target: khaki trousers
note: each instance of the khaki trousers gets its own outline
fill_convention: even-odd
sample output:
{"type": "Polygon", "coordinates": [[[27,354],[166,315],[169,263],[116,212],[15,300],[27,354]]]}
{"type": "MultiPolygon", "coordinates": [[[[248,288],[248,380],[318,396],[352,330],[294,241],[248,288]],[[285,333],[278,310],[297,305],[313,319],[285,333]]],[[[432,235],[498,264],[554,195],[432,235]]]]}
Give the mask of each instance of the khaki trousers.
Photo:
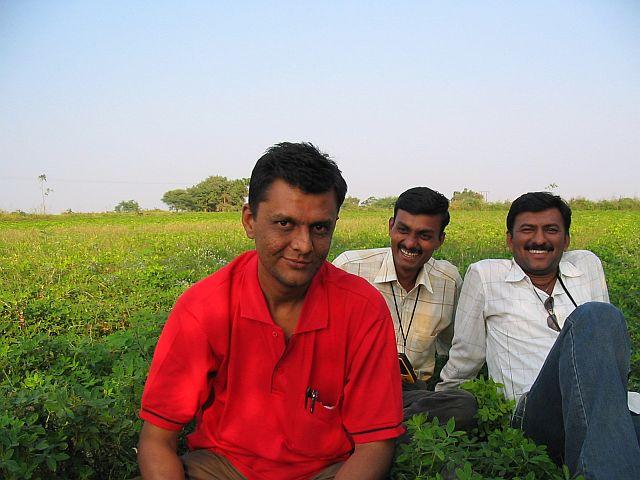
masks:
{"type": "MultiPolygon", "coordinates": [[[[230,462],[224,457],[207,450],[196,450],[187,453],[181,457],[185,471],[185,478],[188,480],[246,480],[246,477],[236,470],[230,462]]],[[[342,463],[342,462],[331,465],[312,478],[312,480],[333,480],[342,463]]]]}

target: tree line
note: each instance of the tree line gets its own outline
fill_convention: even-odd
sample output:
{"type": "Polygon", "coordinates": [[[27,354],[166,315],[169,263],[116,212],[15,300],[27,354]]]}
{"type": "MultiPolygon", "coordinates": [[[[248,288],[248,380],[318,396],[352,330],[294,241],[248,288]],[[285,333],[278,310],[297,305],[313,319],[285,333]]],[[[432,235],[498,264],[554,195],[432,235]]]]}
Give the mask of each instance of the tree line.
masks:
{"type": "MultiPolygon", "coordinates": [[[[211,176],[203,181],[189,188],[171,190],[164,193],[162,200],[172,211],[186,211],[213,212],[236,211],[240,210],[245,202],[248,194],[249,178],[231,179],[221,176],[211,176]]],[[[391,209],[397,200],[397,196],[378,197],[371,196],[363,200],[353,196],[347,196],[344,201],[343,208],[364,208],[391,209]]],[[[474,208],[480,207],[486,201],[483,195],[466,188],[460,192],[456,191],[451,199],[452,207],[456,206],[474,208]]],[[[122,202],[116,207],[116,211],[122,211],[122,202]]]]}
{"type": "MultiPolygon", "coordinates": [[[[166,204],[171,211],[181,212],[216,212],[239,211],[247,200],[249,182],[249,178],[232,179],[222,176],[210,176],[201,182],[185,189],[176,189],[165,192],[162,197],[162,202],[166,204]]],[[[451,210],[479,210],[508,209],[510,201],[488,202],[483,194],[464,187],[463,190],[454,192],[450,200],[451,210]]],[[[610,200],[594,201],[582,198],[573,198],[568,201],[572,208],[581,209],[614,210],[627,209],[640,210],[640,198],[622,198],[610,200]]],[[[346,196],[342,209],[361,209],[365,208],[391,210],[397,200],[397,196],[376,197],[371,196],[363,200],[353,196],[346,196]]],[[[135,200],[127,200],[119,203],[114,210],[118,212],[140,212],[141,208],[135,200]]],[[[546,190],[552,190],[557,188],[557,184],[550,184],[546,190]]]]}

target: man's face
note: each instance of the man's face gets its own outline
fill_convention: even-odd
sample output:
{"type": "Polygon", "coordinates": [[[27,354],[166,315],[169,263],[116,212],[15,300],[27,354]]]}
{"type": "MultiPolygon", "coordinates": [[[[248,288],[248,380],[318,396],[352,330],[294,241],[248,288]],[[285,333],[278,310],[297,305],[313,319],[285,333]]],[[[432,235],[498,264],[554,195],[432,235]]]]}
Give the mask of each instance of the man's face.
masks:
{"type": "Polygon", "coordinates": [[[398,276],[415,280],[420,270],[444,241],[445,235],[441,230],[441,223],[442,219],[440,215],[428,215],[424,214],[414,215],[400,209],[396,213],[395,219],[390,217],[389,224],[389,232],[394,263],[398,276]]]}
{"type": "Polygon", "coordinates": [[[306,289],[326,258],[337,219],[337,206],[334,191],[318,194],[308,194],[278,178],[269,187],[264,200],[259,203],[256,216],[252,213],[248,205],[243,206],[242,220],[247,236],[254,239],[259,258],[258,272],[261,286],[266,295],[273,293],[281,294],[300,289],[306,289]]]}
{"type": "Polygon", "coordinates": [[[507,242],[516,262],[527,275],[541,276],[556,273],[563,253],[568,248],[570,240],[568,232],[566,232],[560,211],[556,207],[538,212],[524,212],[517,215],[514,221],[513,234],[507,232],[507,242]]]}

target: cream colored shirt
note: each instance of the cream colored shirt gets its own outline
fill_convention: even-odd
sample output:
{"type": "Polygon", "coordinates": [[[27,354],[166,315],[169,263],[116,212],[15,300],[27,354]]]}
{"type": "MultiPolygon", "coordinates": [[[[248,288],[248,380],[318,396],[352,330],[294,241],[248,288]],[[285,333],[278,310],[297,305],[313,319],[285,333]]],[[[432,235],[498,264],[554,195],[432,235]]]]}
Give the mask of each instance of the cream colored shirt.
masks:
{"type": "Polygon", "coordinates": [[[455,307],[462,280],[456,267],[447,261],[431,258],[420,271],[413,289],[408,292],[398,282],[391,249],[387,248],[348,251],[339,255],[333,262],[337,267],[366,279],[381,292],[387,303],[394,322],[398,351],[406,353],[420,379],[427,380],[433,375],[436,351],[440,354],[447,354],[451,344],[455,307]],[[400,322],[395,305],[396,303],[400,314],[400,322]],[[406,346],[401,329],[401,325],[406,339],[406,346]]]}
{"type": "MultiPolygon", "coordinates": [[[[436,385],[436,390],[455,388],[462,382],[474,378],[486,360],[489,376],[503,385],[506,397],[517,399],[530,389],[559,333],[546,326],[548,314],[542,303],[549,296],[543,291],[535,288],[530,279],[514,260],[500,259],[488,259],[472,264],[466,273],[456,314],[456,329],[448,362],[441,371],[442,382],[436,385]]],[[[601,262],[594,253],[583,250],[564,252],[560,265],[561,277],[568,291],[578,305],[591,301],[610,302],[601,262]]],[[[552,293],[554,300],[554,310],[560,328],[564,325],[565,320],[575,307],[558,281],[552,293]]]]}

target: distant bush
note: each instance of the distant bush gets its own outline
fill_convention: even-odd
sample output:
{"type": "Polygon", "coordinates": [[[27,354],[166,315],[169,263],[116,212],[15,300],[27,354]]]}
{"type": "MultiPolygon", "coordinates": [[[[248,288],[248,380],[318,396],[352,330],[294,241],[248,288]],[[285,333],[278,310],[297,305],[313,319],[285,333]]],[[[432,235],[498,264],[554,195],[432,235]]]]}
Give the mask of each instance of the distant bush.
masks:
{"type": "MultiPolygon", "coordinates": [[[[119,204],[115,206],[114,211],[117,213],[139,213],[141,210],[140,206],[137,201],[133,200],[122,200],[119,204]]],[[[71,213],[73,212],[68,212],[71,213]]]]}
{"type": "Polygon", "coordinates": [[[483,194],[466,188],[461,191],[454,191],[450,204],[451,204],[452,208],[473,209],[478,209],[482,207],[487,202],[483,194]]]}
{"type": "Polygon", "coordinates": [[[341,209],[350,209],[348,210],[360,208],[359,207],[361,202],[359,198],[351,196],[346,196],[342,205],[341,209]]]}
{"type": "Polygon", "coordinates": [[[568,200],[568,202],[572,209],[581,210],[640,210],[640,198],[622,198],[607,200],[594,201],[579,197],[568,200]]]}
{"type": "Polygon", "coordinates": [[[395,202],[397,201],[398,196],[391,196],[379,198],[377,197],[371,196],[361,202],[360,205],[361,208],[376,209],[380,209],[393,210],[395,202]]]}
{"type": "MultiPolygon", "coordinates": [[[[570,207],[574,210],[640,210],[640,198],[624,198],[596,201],[578,197],[568,200],[570,207]]],[[[493,202],[484,202],[477,198],[462,198],[456,201],[452,201],[450,205],[450,210],[466,210],[471,211],[502,210],[507,211],[511,205],[511,201],[493,202]]]]}

